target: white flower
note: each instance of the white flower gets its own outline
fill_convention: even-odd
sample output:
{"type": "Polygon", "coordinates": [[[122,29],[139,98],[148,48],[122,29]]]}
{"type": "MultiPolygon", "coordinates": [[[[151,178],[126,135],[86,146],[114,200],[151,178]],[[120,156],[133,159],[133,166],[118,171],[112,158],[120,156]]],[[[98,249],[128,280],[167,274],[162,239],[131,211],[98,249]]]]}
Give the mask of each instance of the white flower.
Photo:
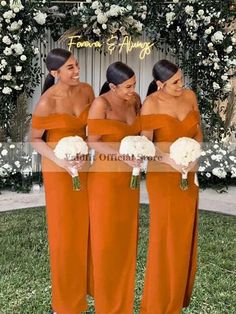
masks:
{"type": "Polygon", "coordinates": [[[170,12],[166,13],[166,21],[169,23],[174,20],[175,16],[175,13],[173,12],[170,12]]]}
{"type": "Polygon", "coordinates": [[[2,38],[2,42],[6,44],[6,45],[10,45],[12,42],[10,38],[9,39],[9,35],[8,37],[7,35],[2,38]]]}
{"type": "Polygon", "coordinates": [[[99,36],[101,34],[101,30],[98,28],[94,29],[93,28],[93,32],[97,35],[99,36]]]}
{"type": "Polygon", "coordinates": [[[4,69],[7,65],[7,63],[5,59],[2,59],[1,62],[1,66],[0,64],[1,68],[3,68],[4,69]]]}
{"type": "Polygon", "coordinates": [[[228,46],[225,50],[226,53],[228,54],[232,52],[233,48],[232,46],[228,46]]]}
{"type": "Polygon", "coordinates": [[[107,10],[107,16],[113,16],[117,17],[118,15],[122,15],[123,11],[124,13],[124,7],[123,10],[120,6],[116,5],[111,5],[111,6],[109,10],[108,12],[107,10]]]}
{"type": "Polygon", "coordinates": [[[231,41],[234,46],[236,43],[236,38],[235,37],[231,37],[231,41]]]}
{"type": "Polygon", "coordinates": [[[185,11],[187,14],[192,16],[194,12],[194,8],[191,6],[187,5],[185,8],[185,11]]]}
{"type": "Polygon", "coordinates": [[[220,87],[218,83],[214,82],[213,83],[213,89],[216,90],[220,89],[220,87]]]}
{"type": "Polygon", "coordinates": [[[170,158],[171,158],[178,164],[184,166],[188,166],[190,162],[192,162],[199,158],[201,156],[201,152],[200,145],[197,141],[191,138],[185,137],[180,137],[182,138],[178,138],[175,142],[171,144],[170,149],[170,158]]]}
{"type": "Polygon", "coordinates": [[[39,51],[38,47],[33,47],[33,52],[35,55],[39,53],[39,51]]]}
{"type": "Polygon", "coordinates": [[[136,25],[134,25],[138,32],[141,32],[142,30],[143,24],[139,21],[134,24],[136,25]]]}
{"type": "Polygon", "coordinates": [[[47,15],[46,13],[41,13],[43,12],[39,11],[35,14],[34,19],[39,25],[44,25],[46,21],[47,15]]]}
{"type": "Polygon", "coordinates": [[[217,43],[217,44],[222,43],[222,42],[224,38],[223,33],[220,31],[218,31],[214,33],[211,37],[212,42],[217,43]]]}
{"type": "Polygon", "coordinates": [[[202,172],[205,171],[206,168],[202,166],[200,166],[198,170],[198,171],[202,172]]]}
{"type": "Polygon", "coordinates": [[[17,168],[21,167],[20,166],[20,162],[19,161],[15,161],[15,163],[14,163],[17,168]]]}
{"type": "Polygon", "coordinates": [[[218,63],[214,63],[214,68],[213,66],[214,70],[216,70],[220,69],[220,67],[218,63]]]}
{"type": "Polygon", "coordinates": [[[211,173],[207,172],[209,173],[206,173],[206,175],[209,179],[211,177],[211,173]]]}
{"type": "Polygon", "coordinates": [[[12,79],[12,75],[9,73],[5,74],[7,75],[2,75],[1,78],[2,79],[9,81],[12,79]]]}
{"type": "Polygon", "coordinates": [[[215,28],[212,26],[208,28],[207,28],[204,33],[208,35],[209,35],[213,32],[211,31],[215,28]]]}
{"type": "Polygon", "coordinates": [[[142,13],[141,18],[143,20],[147,19],[146,18],[146,13],[142,13]]]}
{"type": "Polygon", "coordinates": [[[15,21],[8,27],[9,31],[15,32],[13,31],[15,31],[19,29],[20,29],[20,27],[22,24],[15,21]]]}
{"type": "Polygon", "coordinates": [[[15,66],[16,73],[17,72],[21,72],[22,70],[22,66],[17,65],[18,66],[15,66]]]}
{"type": "Polygon", "coordinates": [[[234,156],[229,156],[229,158],[231,161],[236,162],[236,157],[234,156]]]}
{"type": "Polygon", "coordinates": [[[29,166],[27,166],[21,170],[22,175],[25,177],[26,177],[32,174],[32,168],[29,166]]]}
{"type": "Polygon", "coordinates": [[[93,1],[92,6],[91,4],[91,8],[95,10],[96,9],[101,7],[101,5],[99,1],[93,1]]]}
{"type": "Polygon", "coordinates": [[[6,4],[6,1],[1,1],[1,6],[6,6],[7,2],[6,4]]]}
{"type": "Polygon", "coordinates": [[[21,54],[25,51],[24,50],[23,46],[19,43],[11,45],[11,48],[14,49],[17,55],[23,55],[21,54]]]}
{"type": "Polygon", "coordinates": [[[197,41],[197,34],[195,32],[194,34],[190,34],[190,38],[195,41],[196,39],[197,41]]]}
{"type": "Polygon", "coordinates": [[[86,143],[81,137],[77,136],[68,136],[70,137],[65,137],[59,140],[54,150],[54,152],[57,158],[62,159],[72,160],[75,159],[78,154],[85,155],[89,154],[88,153],[88,147],[86,143]]]}
{"type": "Polygon", "coordinates": [[[9,152],[5,149],[3,149],[1,153],[2,156],[6,156],[8,153],[9,152]]]}
{"type": "Polygon", "coordinates": [[[21,10],[25,8],[24,7],[21,2],[20,0],[10,0],[10,8],[16,13],[17,13],[21,10]]]}
{"type": "Polygon", "coordinates": [[[97,16],[97,20],[99,24],[105,24],[108,20],[107,16],[105,15],[107,14],[99,13],[97,16]]]}
{"type": "Polygon", "coordinates": [[[203,16],[204,14],[204,10],[200,9],[199,11],[198,9],[198,14],[199,16],[203,16]]]}
{"type": "Polygon", "coordinates": [[[3,52],[6,56],[13,54],[12,53],[12,49],[8,47],[6,47],[3,52]]]}
{"type": "Polygon", "coordinates": [[[10,20],[10,19],[15,17],[15,13],[11,10],[7,11],[3,14],[4,19],[6,20],[10,20]]]}
{"type": "Polygon", "coordinates": [[[221,76],[221,79],[224,80],[228,80],[228,76],[225,74],[221,76]]]}
{"type": "Polygon", "coordinates": [[[107,25],[106,24],[102,24],[102,29],[105,29],[103,30],[107,29],[107,25]]]}
{"type": "Polygon", "coordinates": [[[14,149],[15,147],[14,143],[13,145],[12,143],[9,147],[10,149],[14,149]]]}
{"type": "Polygon", "coordinates": [[[86,0],[87,3],[91,3],[93,1],[91,0],[86,0]]]}
{"type": "Polygon", "coordinates": [[[218,177],[219,178],[225,178],[227,175],[227,173],[223,168],[217,167],[212,170],[212,174],[218,177]]]}
{"type": "Polygon", "coordinates": [[[27,57],[25,55],[21,55],[21,58],[20,56],[21,61],[26,61],[27,57]]]}
{"type": "Polygon", "coordinates": [[[127,136],[122,139],[122,140],[120,144],[119,152],[123,155],[134,156],[135,158],[148,157],[154,157],[155,155],[155,147],[153,143],[144,136],[127,136]]]}
{"type": "Polygon", "coordinates": [[[11,94],[12,93],[12,89],[8,87],[4,87],[2,90],[2,93],[5,94],[11,94]]]}
{"type": "Polygon", "coordinates": [[[211,17],[210,16],[206,16],[205,18],[204,16],[204,25],[206,25],[210,24],[211,20],[211,17]]]}
{"type": "Polygon", "coordinates": [[[232,178],[236,177],[236,168],[234,167],[232,167],[231,170],[231,176],[232,178]]]}
{"type": "Polygon", "coordinates": [[[131,5],[127,5],[127,7],[126,7],[128,11],[131,11],[132,10],[132,6],[131,5]]]}
{"type": "Polygon", "coordinates": [[[209,44],[207,45],[210,51],[214,51],[214,46],[212,42],[209,42],[211,43],[207,43],[209,44]]]}
{"type": "Polygon", "coordinates": [[[173,3],[179,3],[179,0],[173,0],[173,3]]]}
{"type": "Polygon", "coordinates": [[[15,85],[13,88],[16,90],[21,90],[23,88],[21,86],[15,85]]]}

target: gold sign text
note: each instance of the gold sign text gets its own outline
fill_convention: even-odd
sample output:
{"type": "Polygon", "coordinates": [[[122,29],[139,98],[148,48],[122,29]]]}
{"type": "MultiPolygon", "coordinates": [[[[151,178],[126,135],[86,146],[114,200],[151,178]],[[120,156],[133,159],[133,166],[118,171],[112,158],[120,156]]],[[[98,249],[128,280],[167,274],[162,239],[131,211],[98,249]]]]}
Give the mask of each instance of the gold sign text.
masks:
{"type": "MultiPolygon", "coordinates": [[[[132,41],[132,38],[129,36],[124,36],[120,42],[117,42],[117,37],[112,35],[110,38],[109,37],[105,43],[105,44],[109,53],[112,54],[115,49],[117,48],[119,53],[123,53],[121,52],[124,51],[128,54],[129,53],[133,50],[136,49],[140,49],[139,57],[141,60],[151,53],[151,49],[154,45],[155,44],[150,42],[136,41],[132,41]]],[[[101,48],[103,44],[104,43],[102,43],[98,41],[93,42],[87,41],[80,41],[81,36],[71,36],[67,38],[69,39],[68,46],[70,52],[72,47],[79,48],[101,48]]]]}

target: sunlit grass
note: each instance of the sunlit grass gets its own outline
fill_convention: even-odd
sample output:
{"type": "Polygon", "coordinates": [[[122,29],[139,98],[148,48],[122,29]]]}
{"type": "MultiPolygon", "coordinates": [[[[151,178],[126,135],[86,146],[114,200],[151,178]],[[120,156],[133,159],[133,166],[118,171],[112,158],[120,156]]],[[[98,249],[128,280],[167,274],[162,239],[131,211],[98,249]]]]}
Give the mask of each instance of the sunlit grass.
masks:
{"type": "MultiPolygon", "coordinates": [[[[0,314],[43,314],[50,313],[50,287],[48,257],[48,249],[46,237],[46,225],[44,208],[39,209],[31,209],[0,213],[0,240],[1,248],[0,263],[1,267],[0,274],[0,314]]],[[[236,289],[235,276],[236,272],[235,239],[234,229],[236,218],[220,214],[201,212],[199,222],[199,253],[198,272],[191,304],[189,308],[183,312],[187,314],[231,314],[235,312],[236,304],[235,293],[236,289]]],[[[139,305],[142,289],[145,266],[148,232],[148,206],[144,205],[140,211],[140,237],[138,254],[136,288],[136,297],[134,314],[139,314],[139,305]]],[[[91,305],[87,313],[94,314],[94,310],[91,305]]]]}

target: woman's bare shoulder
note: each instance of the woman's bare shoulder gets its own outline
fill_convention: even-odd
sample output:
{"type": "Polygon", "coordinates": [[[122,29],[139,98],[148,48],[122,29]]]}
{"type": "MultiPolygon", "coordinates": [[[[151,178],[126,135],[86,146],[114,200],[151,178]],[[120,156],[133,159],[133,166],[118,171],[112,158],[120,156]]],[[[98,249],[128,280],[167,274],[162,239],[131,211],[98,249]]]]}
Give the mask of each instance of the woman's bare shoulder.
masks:
{"type": "Polygon", "coordinates": [[[43,94],[40,98],[34,110],[33,114],[39,116],[47,116],[55,111],[56,102],[54,96],[53,97],[53,92],[48,90],[48,91],[43,94]]]}
{"type": "Polygon", "coordinates": [[[143,103],[141,111],[141,114],[145,115],[150,114],[151,114],[156,111],[157,111],[159,106],[160,106],[159,99],[157,92],[154,92],[146,97],[143,103]]]}
{"type": "Polygon", "coordinates": [[[99,96],[95,98],[91,105],[89,112],[89,118],[105,118],[106,114],[106,110],[108,105],[108,102],[105,97],[101,96],[99,96]]]}

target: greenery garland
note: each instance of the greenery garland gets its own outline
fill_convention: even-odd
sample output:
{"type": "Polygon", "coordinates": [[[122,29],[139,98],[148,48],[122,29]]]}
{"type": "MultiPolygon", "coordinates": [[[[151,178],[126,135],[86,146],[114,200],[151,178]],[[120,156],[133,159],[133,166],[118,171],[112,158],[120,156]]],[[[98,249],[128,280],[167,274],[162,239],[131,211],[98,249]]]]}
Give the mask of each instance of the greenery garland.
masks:
{"type": "Polygon", "coordinates": [[[39,51],[38,47],[34,44],[38,39],[42,38],[45,33],[45,27],[47,15],[44,11],[46,0],[32,1],[9,0],[11,1],[0,1],[0,57],[0,100],[1,104],[0,113],[0,128],[3,128],[7,135],[9,135],[9,123],[14,113],[19,95],[24,92],[27,96],[31,96],[34,89],[40,82],[41,70],[37,63],[39,51]]]}

